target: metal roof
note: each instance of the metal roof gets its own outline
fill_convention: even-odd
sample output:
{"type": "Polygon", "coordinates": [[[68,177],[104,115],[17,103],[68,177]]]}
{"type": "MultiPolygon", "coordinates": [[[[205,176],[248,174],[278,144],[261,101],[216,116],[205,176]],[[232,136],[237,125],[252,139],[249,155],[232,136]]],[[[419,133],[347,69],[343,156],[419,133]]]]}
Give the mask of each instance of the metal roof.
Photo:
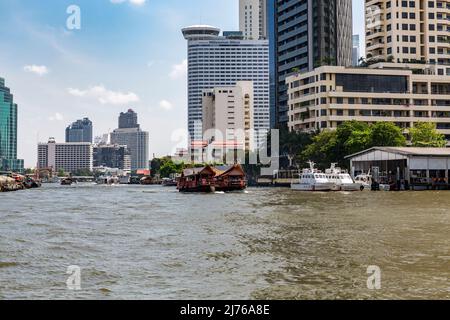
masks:
{"type": "Polygon", "coordinates": [[[344,157],[347,159],[355,157],[359,155],[373,151],[381,151],[386,152],[395,153],[408,156],[446,156],[450,157],[450,148],[431,148],[409,147],[376,147],[369,149],[344,157]]]}

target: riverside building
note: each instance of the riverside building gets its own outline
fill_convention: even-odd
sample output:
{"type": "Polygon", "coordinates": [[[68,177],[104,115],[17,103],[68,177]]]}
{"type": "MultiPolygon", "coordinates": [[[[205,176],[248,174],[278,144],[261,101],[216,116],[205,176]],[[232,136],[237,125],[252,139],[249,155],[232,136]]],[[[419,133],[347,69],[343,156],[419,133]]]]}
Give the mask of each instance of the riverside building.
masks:
{"type": "Polygon", "coordinates": [[[419,121],[437,123],[437,129],[450,141],[450,77],[428,74],[421,74],[409,69],[379,69],[375,65],[370,68],[350,68],[330,66],[321,67],[307,73],[291,75],[286,80],[288,88],[289,104],[289,127],[291,131],[335,129],[345,121],[355,120],[370,123],[383,121],[392,122],[406,130],[419,121]]]}
{"type": "Polygon", "coordinates": [[[92,171],[93,167],[93,147],[91,143],[80,142],[72,143],[56,143],[55,138],[50,138],[47,143],[40,143],[38,146],[38,168],[43,169],[50,169],[54,172],[58,172],[60,170],[73,173],[79,170],[87,170],[92,171]]]}
{"type": "Polygon", "coordinates": [[[10,171],[19,172],[23,171],[24,165],[24,161],[20,159],[17,159],[17,122],[18,106],[14,102],[14,100],[9,88],[5,86],[5,80],[0,77],[0,171],[10,171]]]}

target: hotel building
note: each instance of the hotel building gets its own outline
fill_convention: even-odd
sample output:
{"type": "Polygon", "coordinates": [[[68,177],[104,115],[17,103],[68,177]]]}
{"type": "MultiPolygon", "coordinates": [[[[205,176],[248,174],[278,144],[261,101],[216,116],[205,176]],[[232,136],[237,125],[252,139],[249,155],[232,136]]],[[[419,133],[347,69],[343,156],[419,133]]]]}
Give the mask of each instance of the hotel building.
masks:
{"type": "Polygon", "coordinates": [[[93,129],[92,122],[88,118],[84,118],[84,119],[76,121],[66,128],[66,142],[83,142],[92,143],[93,139],[93,129]]]}
{"type": "Polygon", "coordinates": [[[370,123],[383,121],[392,122],[406,130],[419,121],[436,123],[438,130],[450,140],[450,77],[428,74],[418,74],[409,69],[385,69],[375,65],[370,68],[351,68],[327,66],[321,67],[307,73],[289,76],[286,80],[288,88],[289,102],[289,127],[291,131],[310,130],[336,129],[344,121],[355,120],[370,123]]]}
{"type": "Polygon", "coordinates": [[[92,144],[80,142],[78,143],[56,143],[55,138],[50,138],[48,143],[40,143],[38,146],[38,168],[52,169],[53,173],[63,169],[66,172],[75,172],[78,170],[88,170],[92,171],[93,167],[93,149],[92,144]]]}
{"type": "Polygon", "coordinates": [[[450,1],[438,0],[421,0],[411,1],[389,0],[366,0],[366,51],[368,60],[389,61],[397,63],[423,63],[436,65],[435,72],[439,75],[450,75],[450,43],[449,39],[450,23],[450,1]]]}
{"type": "Polygon", "coordinates": [[[234,86],[239,81],[252,81],[254,88],[254,126],[261,136],[265,135],[270,126],[269,97],[269,45],[268,40],[244,40],[242,34],[224,32],[224,36],[219,36],[220,29],[208,26],[191,26],[182,30],[184,36],[188,43],[188,128],[191,141],[202,140],[202,109],[203,91],[222,86],[234,86]]]}

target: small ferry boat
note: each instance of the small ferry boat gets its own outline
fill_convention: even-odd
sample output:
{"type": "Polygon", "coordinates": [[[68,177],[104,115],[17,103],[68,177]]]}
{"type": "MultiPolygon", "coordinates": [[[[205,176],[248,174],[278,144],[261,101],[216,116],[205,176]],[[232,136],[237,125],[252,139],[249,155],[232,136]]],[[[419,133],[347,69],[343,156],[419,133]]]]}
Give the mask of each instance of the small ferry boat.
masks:
{"type": "Polygon", "coordinates": [[[177,180],[175,179],[167,178],[163,178],[162,181],[161,185],[165,187],[170,187],[177,186],[177,180]]]}
{"type": "Polygon", "coordinates": [[[329,170],[328,168],[325,173],[327,178],[330,182],[334,183],[333,191],[363,191],[364,187],[360,183],[356,183],[352,178],[349,173],[337,167],[334,162],[329,170]]]}
{"type": "Polygon", "coordinates": [[[390,185],[384,184],[380,184],[374,183],[372,176],[373,175],[363,173],[355,177],[355,182],[360,185],[361,185],[362,189],[360,190],[369,191],[373,190],[386,191],[390,191],[390,185]]]}
{"type": "Polygon", "coordinates": [[[60,184],[64,186],[69,186],[76,182],[75,180],[69,177],[65,178],[61,179],[61,180],[60,184]]]}
{"type": "Polygon", "coordinates": [[[229,167],[215,168],[217,174],[215,178],[215,187],[216,191],[222,191],[226,192],[235,191],[241,191],[247,189],[247,182],[246,175],[243,169],[240,164],[236,164],[229,167]]]}
{"type": "Polygon", "coordinates": [[[179,180],[177,185],[177,189],[181,192],[215,192],[215,184],[214,177],[216,176],[216,172],[211,166],[206,166],[201,168],[197,168],[185,169],[182,174],[179,180]]]}
{"type": "Polygon", "coordinates": [[[315,163],[309,161],[310,167],[309,169],[305,169],[299,174],[299,178],[292,181],[291,188],[292,190],[301,191],[331,191],[334,187],[334,183],[329,181],[324,173],[322,173],[314,168],[315,163]]]}
{"type": "Polygon", "coordinates": [[[115,176],[101,176],[96,179],[96,183],[100,185],[112,185],[119,184],[120,182],[119,178],[115,176]]]}

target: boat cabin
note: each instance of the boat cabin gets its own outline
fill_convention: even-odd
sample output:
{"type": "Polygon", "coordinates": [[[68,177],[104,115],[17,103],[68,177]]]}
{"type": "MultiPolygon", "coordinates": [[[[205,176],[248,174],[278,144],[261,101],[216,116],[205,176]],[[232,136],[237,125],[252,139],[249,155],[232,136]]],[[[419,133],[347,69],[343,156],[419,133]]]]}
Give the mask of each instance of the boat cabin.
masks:
{"type": "Polygon", "coordinates": [[[195,168],[185,169],[182,174],[178,182],[177,188],[181,192],[215,192],[215,186],[214,179],[217,173],[215,169],[210,166],[206,166],[201,168],[195,168]]]}

